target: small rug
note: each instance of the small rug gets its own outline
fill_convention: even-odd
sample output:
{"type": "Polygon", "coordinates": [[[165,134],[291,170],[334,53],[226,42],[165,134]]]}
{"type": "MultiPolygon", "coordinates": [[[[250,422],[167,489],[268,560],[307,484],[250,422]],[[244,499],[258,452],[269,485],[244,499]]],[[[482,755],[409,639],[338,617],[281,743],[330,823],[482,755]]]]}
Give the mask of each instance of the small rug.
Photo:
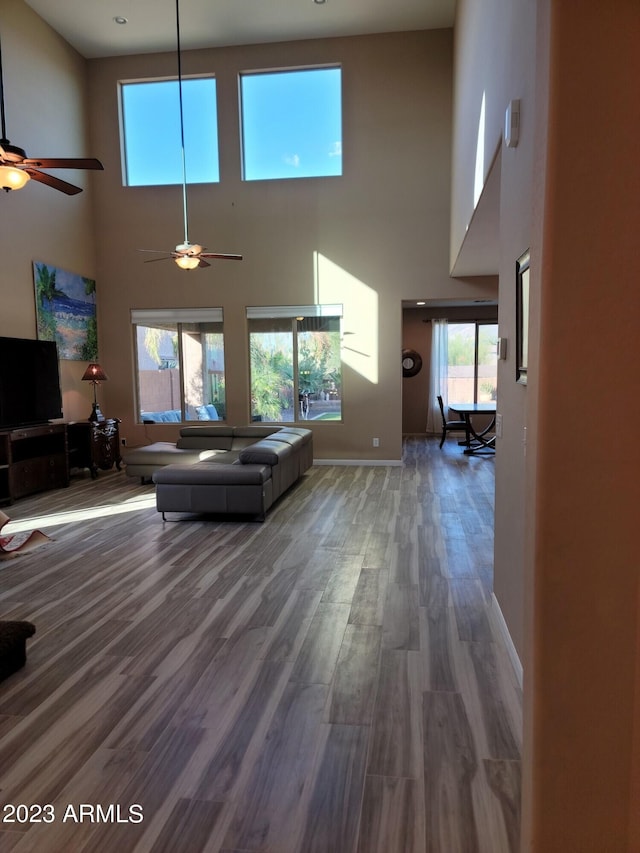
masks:
{"type": "Polygon", "coordinates": [[[51,541],[50,537],[38,530],[27,532],[21,532],[10,535],[1,535],[2,528],[11,520],[5,513],[0,510],[0,561],[12,558],[28,552],[46,543],[51,541]]]}

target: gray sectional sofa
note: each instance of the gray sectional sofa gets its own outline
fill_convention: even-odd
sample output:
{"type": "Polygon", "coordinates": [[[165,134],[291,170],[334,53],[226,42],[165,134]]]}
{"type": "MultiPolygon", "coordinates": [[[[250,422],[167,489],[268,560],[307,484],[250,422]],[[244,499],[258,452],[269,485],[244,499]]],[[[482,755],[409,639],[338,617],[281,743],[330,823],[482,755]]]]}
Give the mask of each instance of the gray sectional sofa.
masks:
{"type": "Polygon", "coordinates": [[[166,512],[220,514],[247,514],[263,519],[269,507],[313,465],[313,443],[311,430],[295,427],[199,425],[182,427],[177,443],[160,442],[127,451],[124,457],[128,474],[145,480],[151,477],[156,485],[156,504],[164,519],[166,512]]]}

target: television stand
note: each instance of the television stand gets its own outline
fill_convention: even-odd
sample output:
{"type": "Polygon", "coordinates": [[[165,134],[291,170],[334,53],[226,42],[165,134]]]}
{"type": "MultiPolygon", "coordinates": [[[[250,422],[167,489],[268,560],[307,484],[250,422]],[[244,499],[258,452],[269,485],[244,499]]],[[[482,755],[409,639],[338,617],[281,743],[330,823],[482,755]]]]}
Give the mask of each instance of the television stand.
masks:
{"type": "Polygon", "coordinates": [[[68,486],[69,478],[67,451],[67,433],[65,424],[47,424],[0,431],[0,504],[11,504],[17,499],[38,492],[68,486]]]}

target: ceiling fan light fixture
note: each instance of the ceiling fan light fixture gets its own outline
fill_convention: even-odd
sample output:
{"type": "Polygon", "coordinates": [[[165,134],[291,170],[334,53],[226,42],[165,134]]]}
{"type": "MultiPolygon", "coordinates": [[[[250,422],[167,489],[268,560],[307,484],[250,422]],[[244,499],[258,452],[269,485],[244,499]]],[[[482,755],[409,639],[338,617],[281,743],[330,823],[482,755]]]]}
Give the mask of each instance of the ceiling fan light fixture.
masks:
{"type": "Polygon", "coordinates": [[[23,188],[30,179],[29,174],[22,169],[10,166],[0,165],[0,186],[6,191],[15,190],[23,188]]]}
{"type": "Polygon", "coordinates": [[[192,270],[198,267],[200,263],[199,257],[188,255],[180,255],[174,259],[177,266],[184,270],[192,270]]]}
{"type": "Polygon", "coordinates": [[[11,143],[7,136],[5,116],[4,77],[2,59],[2,49],[0,43],[0,188],[9,191],[23,188],[30,179],[69,195],[74,195],[82,191],[81,188],[39,170],[63,168],[80,169],[103,169],[102,163],[94,158],[28,158],[24,149],[11,143]]]}

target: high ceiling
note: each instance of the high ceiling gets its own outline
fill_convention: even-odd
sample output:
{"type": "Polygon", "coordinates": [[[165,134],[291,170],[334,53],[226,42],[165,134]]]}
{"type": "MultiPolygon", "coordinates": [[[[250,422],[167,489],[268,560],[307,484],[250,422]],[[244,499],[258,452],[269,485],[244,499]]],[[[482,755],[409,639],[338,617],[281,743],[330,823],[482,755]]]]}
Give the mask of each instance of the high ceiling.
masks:
{"type": "MultiPolygon", "coordinates": [[[[179,0],[181,46],[186,49],[324,38],[454,27],[455,0],[276,0],[179,0]]],[[[171,51],[176,50],[176,0],[24,0],[28,5],[84,57],[93,58],[131,54],[171,51]],[[116,23],[117,18],[125,19],[126,23],[116,23]]],[[[495,192],[487,192],[474,214],[474,221],[454,266],[453,275],[492,275],[497,271],[497,197],[495,192]]]]}
{"type": "MultiPolygon", "coordinates": [[[[228,45],[249,44],[415,30],[453,27],[455,0],[326,0],[322,3],[312,0],[180,0],[181,46],[186,49],[228,45]]],[[[82,55],[89,58],[174,50],[176,43],[176,0],[26,0],[29,6],[82,55]],[[126,23],[117,24],[115,18],[126,19],[126,23]]]]}

